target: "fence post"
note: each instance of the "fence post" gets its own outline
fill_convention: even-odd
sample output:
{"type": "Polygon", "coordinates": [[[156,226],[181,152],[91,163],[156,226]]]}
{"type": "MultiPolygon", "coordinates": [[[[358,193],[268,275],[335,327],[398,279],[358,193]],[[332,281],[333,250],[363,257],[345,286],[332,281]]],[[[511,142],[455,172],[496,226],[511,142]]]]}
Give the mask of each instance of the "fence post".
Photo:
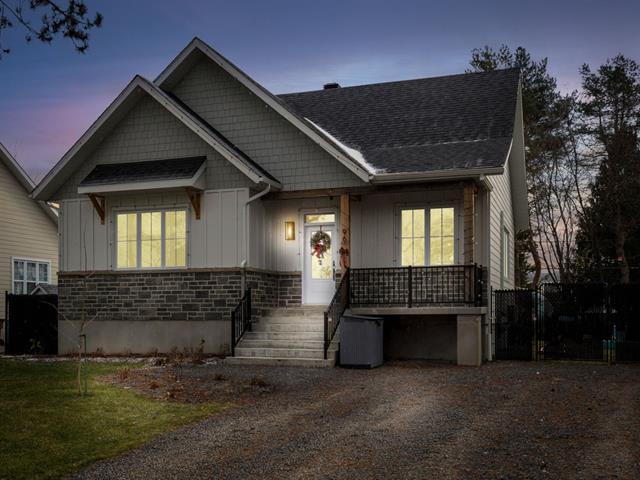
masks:
{"type": "Polygon", "coordinates": [[[408,274],[408,278],[407,282],[408,288],[408,298],[407,296],[408,302],[408,308],[412,308],[412,267],[413,266],[409,265],[407,270],[408,274]]]}

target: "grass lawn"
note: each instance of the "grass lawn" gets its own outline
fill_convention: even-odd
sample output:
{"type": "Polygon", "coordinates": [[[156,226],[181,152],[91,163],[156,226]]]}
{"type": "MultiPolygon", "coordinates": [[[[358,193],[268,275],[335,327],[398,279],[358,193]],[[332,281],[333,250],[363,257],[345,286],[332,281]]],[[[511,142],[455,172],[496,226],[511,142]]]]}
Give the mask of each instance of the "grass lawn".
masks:
{"type": "Polygon", "coordinates": [[[77,394],[75,379],[77,365],[72,362],[40,363],[0,359],[0,479],[38,479],[59,478],[97,460],[113,456],[139,445],[159,434],[206,417],[225,408],[220,404],[183,404],[149,399],[131,391],[95,382],[95,376],[113,373],[125,365],[89,363],[89,395],[82,397],[77,394]]]}

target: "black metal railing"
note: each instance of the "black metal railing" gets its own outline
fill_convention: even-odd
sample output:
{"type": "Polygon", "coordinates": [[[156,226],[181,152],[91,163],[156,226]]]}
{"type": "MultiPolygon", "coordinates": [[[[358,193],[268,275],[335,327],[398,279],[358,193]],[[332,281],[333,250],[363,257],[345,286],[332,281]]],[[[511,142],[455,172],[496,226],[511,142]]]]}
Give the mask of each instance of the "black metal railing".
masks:
{"type": "Polygon", "coordinates": [[[235,355],[235,348],[237,344],[247,330],[251,331],[251,314],[252,310],[251,301],[251,289],[248,288],[235,308],[231,311],[231,355],[235,355]]]}
{"type": "Polygon", "coordinates": [[[480,306],[485,304],[483,292],[483,269],[477,265],[452,265],[447,266],[372,268],[355,268],[350,271],[350,292],[349,305],[354,306],[405,306],[409,308],[428,305],[451,305],[480,306]]]}
{"type": "Polygon", "coordinates": [[[324,313],[324,359],[327,360],[328,350],[333,339],[343,313],[349,307],[350,289],[350,270],[348,267],[342,276],[334,295],[327,309],[324,313]]]}

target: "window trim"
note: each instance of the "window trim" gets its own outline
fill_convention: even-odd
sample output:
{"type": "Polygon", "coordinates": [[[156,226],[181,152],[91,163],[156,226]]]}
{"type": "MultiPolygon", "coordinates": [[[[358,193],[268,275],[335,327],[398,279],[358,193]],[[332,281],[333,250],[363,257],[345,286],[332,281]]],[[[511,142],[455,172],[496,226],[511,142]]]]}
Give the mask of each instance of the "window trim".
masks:
{"type": "MultiPolygon", "coordinates": [[[[409,203],[400,203],[395,205],[395,213],[394,238],[395,242],[393,263],[402,267],[402,226],[401,221],[402,210],[406,210],[425,209],[425,266],[432,266],[430,260],[431,237],[430,234],[430,223],[431,219],[430,210],[437,208],[454,208],[454,263],[450,265],[460,265],[462,250],[461,240],[462,225],[460,202],[451,200],[453,201],[448,201],[409,203]]],[[[439,266],[448,266],[446,265],[436,265],[439,266]]]]}
{"type": "MultiPolygon", "coordinates": [[[[52,262],[51,260],[26,257],[18,256],[10,256],[11,266],[11,290],[12,294],[15,294],[15,262],[18,261],[27,262],[31,262],[36,263],[36,271],[38,264],[47,264],[47,272],[48,282],[45,284],[51,284],[52,272],[52,267],[51,269],[52,262]]],[[[35,283],[33,282],[27,282],[26,277],[23,282],[26,288],[26,283],[35,283]]],[[[38,282],[36,279],[35,285],[43,284],[43,282],[38,282]]],[[[23,294],[29,294],[30,292],[26,292],[23,294]]],[[[25,269],[25,278],[26,276],[26,267],[25,269]]]]}
{"type": "Polygon", "coordinates": [[[111,236],[112,240],[112,260],[111,258],[112,269],[120,271],[146,271],[183,270],[189,268],[190,260],[190,244],[189,240],[190,234],[190,208],[186,205],[176,205],[174,206],[150,206],[142,208],[120,207],[113,207],[112,212],[111,223],[113,232],[111,236]],[[165,212],[176,212],[179,211],[185,211],[185,266],[165,266],[165,212]],[[142,258],[141,251],[142,242],[141,235],[141,214],[162,211],[161,232],[161,266],[157,267],[141,267],[142,258]],[[118,267],[118,237],[117,216],[121,214],[130,214],[132,213],[136,214],[136,267],[118,267]]]}
{"type": "Polygon", "coordinates": [[[511,235],[509,229],[503,225],[502,228],[501,251],[501,279],[504,281],[508,281],[510,278],[510,270],[511,266],[510,255],[510,237],[511,235]]]}

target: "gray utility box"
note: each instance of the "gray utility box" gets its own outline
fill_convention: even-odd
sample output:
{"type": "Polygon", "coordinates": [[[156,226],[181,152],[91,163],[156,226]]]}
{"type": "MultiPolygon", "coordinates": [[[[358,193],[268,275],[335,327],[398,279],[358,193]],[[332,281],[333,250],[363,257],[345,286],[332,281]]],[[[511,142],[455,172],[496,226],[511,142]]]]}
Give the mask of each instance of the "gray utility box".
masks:
{"type": "Polygon", "coordinates": [[[346,313],[341,317],[340,330],[340,365],[347,367],[372,368],[382,365],[383,361],[383,318],[355,315],[346,313]]]}

